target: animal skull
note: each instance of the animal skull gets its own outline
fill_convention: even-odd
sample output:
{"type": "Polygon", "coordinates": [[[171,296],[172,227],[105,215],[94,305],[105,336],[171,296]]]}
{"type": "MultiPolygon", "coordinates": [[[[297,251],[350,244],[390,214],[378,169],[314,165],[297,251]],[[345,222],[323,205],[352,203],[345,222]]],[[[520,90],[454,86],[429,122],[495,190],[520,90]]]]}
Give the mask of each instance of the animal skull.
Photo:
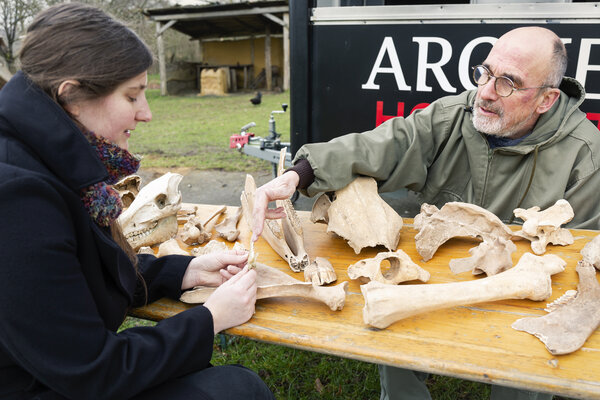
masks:
{"type": "Polygon", "coordinates": [[[141,177],[137,175],[129,175],[119,181],[112,186],[118,193],[121,199],[124,208],[129,207],[139,193],[141,182],[141,177]]]}
{"type": "Polygon", "coordinates": [[[178,187],[183,175],[172,173],[166,173],[162,177],[155,179],[142,188],[132,204],[119,216],[118,221],[124,234],[132,248],[136,250],[143,246],[150,246],[154,244],[163,242],[173,237],[177,232],[177,212],[181,204],[181,194],[178,187]]]}

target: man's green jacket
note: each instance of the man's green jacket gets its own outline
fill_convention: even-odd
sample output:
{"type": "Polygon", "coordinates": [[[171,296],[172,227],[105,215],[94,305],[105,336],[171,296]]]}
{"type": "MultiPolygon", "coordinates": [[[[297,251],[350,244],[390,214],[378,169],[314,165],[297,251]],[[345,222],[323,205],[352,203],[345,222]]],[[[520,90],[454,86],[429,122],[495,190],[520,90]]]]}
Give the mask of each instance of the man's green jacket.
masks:
{"type": "Polygon", "coordinates": [[[532,133],[517,145],[491,149],[485,136],[473,127],[471,107],[477,91],[467,91],[459,95],[441,98],[424,109],[416,111],[406,118],[393,118],[371,131],[341,136],[326,143],[307,144],[298,151],[294,160],[307,159],[314,171],[315,180],[304,192],[312,197],[315,193],[342,189],[359,175],[371,176],[377,180],[381,193],[406,188],[420,193],[422,201],[441,207],[445,202],[456,201],[476,204],[492,212],[505,222],[512,221],[514,209],[538,206],[543,210],[563,198],[572,205],[575,215],[568,228],[600,229],[600,132],[578,108],[585,98],[584,88],[572,78],[565,78],[560,86],[561,96],[549,111],[540,117],[532,133]]]}

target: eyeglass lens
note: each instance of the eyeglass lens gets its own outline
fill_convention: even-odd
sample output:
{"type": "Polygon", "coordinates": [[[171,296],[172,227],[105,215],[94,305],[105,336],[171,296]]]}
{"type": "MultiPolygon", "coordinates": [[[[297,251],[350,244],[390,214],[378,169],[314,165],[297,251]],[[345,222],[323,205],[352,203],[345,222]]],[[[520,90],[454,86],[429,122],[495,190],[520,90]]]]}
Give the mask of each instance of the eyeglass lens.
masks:
{"type": "MultiPolygon", "coordinates": [[[[504,77],[495,77],[494,87],[498,95],[505,97],[509,95],[513,92],[514,85],[508,78],[504,77]]],[[[485,85],[489,80],[491,76],[489,72],[485,67],[480,65],[474,68],[473,73],[473,78],[475,83],[480,86],[485,85]]]]}

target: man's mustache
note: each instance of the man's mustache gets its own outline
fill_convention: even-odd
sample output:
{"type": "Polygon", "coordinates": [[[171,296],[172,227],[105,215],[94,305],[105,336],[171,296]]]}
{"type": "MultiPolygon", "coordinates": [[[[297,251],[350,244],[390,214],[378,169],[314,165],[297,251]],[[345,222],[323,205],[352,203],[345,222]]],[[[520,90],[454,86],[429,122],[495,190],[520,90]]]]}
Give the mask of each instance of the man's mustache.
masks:
{"type": "Polygon", "coordinates": [[[477,100],[476,100],[474,104],[475,108],[480,107],[497,114],[499,117],[503,117],[503,112],[502,108],[497,106],[492,102],[485,100],[479,99],[477,100]]]}

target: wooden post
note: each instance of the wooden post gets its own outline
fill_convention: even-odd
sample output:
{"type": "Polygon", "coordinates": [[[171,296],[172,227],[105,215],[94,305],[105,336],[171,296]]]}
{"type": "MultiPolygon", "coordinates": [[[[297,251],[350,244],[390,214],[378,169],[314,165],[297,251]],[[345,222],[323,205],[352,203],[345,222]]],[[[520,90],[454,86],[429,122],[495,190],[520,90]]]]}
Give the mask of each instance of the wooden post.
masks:
{"type": "Polygon", "coordinates": [[[163,37],[162,39],[161,22],[156,22],[157,40],[158,53],[159,63],[160,84],[161,92],[161,96],[167,96],[167,87],[166,64],[164,50],[163,37]]]}
{"type": "Polygon", "coordinates": [[[290,56],[289,33],[289,13],[283,13],[283,19],[285,23],[283,27],[283,86],[283,90],[289,90],[290,86],[290,56]]]}
{"type": "Polygon", "coordinates": [[[271,57],[271,42],[270,31],[270,27],[267,23],[265,31],[265,68],[266,86],[266,90],[268,91],[272,90],[272,80],[271,57]]]}

